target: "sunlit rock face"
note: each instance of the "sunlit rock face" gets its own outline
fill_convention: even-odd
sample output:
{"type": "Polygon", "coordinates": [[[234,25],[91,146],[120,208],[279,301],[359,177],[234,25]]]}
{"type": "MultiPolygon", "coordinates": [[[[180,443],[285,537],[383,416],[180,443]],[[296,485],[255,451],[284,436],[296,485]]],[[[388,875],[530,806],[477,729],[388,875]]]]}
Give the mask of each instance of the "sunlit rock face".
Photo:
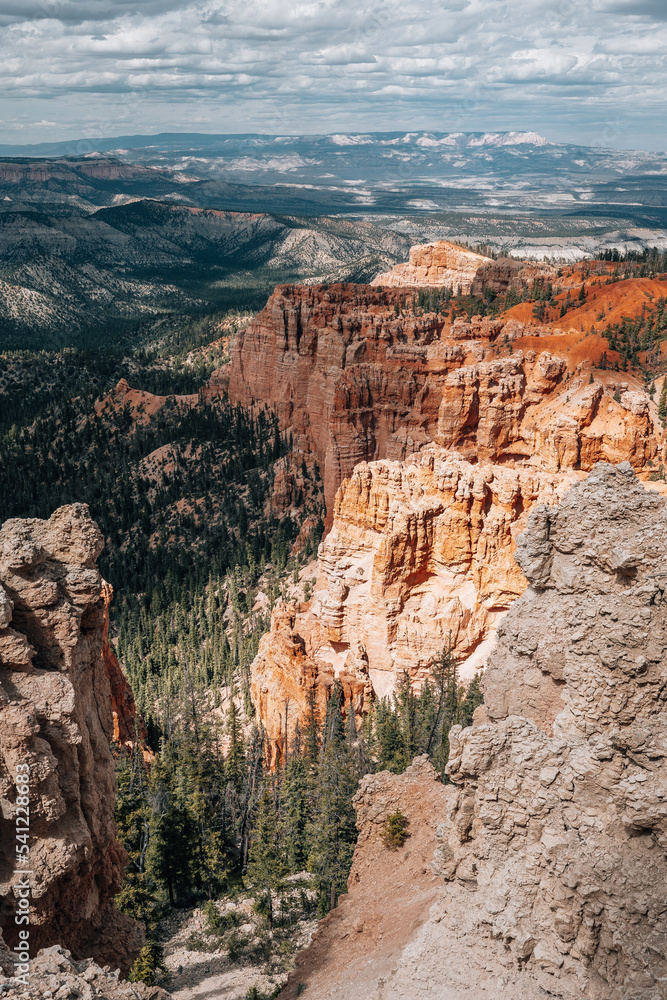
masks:
{"type": "Polygon", "coordinates": [[[291,741],[298,721],[303,730],[311,687],[317,692],[317,704],[330,693],[336,676],[345,691],[345,712],[351,705],[359,720],[370,707],[369,697],[383,697],[395,690],[404,672],[417,686],[423,682],[443,648],[451,646],[463,678],[470,678],[486,662],[499,620],[527,585],[513,557],[518,533],[525,527],[527,513],[536,502],[556,503],[577,478],[577,473],[548,473],[483,464],[472,465],[433,444],[405,462],[361,463],[337,493],[332,529],[319,548],[317,589],[309,604],[277,611],[252,668],[252,700],[272,744],[283,747],[285,731],[291,741]]]}
{"type": "Polygon", "coordinates": [[[142,944],[140,925],[113,909],[113,899],[121,885],[127,855],[117,840],[113,815],[116,792],[114,764],[109,745],[114,735],[111,689],[104,656],[107,621],[104,584],[95,565],[104,541],[85,504],[75,504],[58,509],[49,520],[8,519],[0,530],[0,800],[2,807],[0,846],[0,898],[4,939],[12,946],[16,938],[14,885],[21,876],[16,874],[15,853],[16,765],[27,763],[30,768],[31,949],[60,943],[79,956],[93,956],[107,964],[127,969],[142,944]]]}
{"type": "Polygon", "coordinates": [[[408,262],[396,265],[392,270],[378,275],[373,280],[371,284],[386,287],[421,287],[432,286],[450,289],[456,292],[469,293],[476,275],[483,265],[490,263],[490,259],[482,255],[467,250],[456,244],[443,240],[411,247],[408,262]]]}
{"type": "Polygon", "coordinates": [[[360,835],[349,881],[349,894],[323,924],[311,947],[302,953],[281,997],[290,1000],[301,982],[315,1000],[455,1000],[489,995],[500,1000],[536,1000],[548,996],[564,1000],[654,1000],[665,996],[667,921],[663,895],[667,877],[667,725],[664,708],[667,691],[667,577],[665,558],[667,498],[644,489],[627,462],[615,467],[602,463],[563,496],[558,507],[536,503],[517,542],[516,559],[530,586],[505,615],[483,681],[485,704],[476,710],[474,726],[450,732],[451,753],[447,772],[454,784],[443,787],[424,757],[400,776],[384,773],[364,777],[356,802],[360,835]],[[398,808],[407,818],[410,837],[399,851],[389,852],[381,843],[383,821],[398,808]]]}

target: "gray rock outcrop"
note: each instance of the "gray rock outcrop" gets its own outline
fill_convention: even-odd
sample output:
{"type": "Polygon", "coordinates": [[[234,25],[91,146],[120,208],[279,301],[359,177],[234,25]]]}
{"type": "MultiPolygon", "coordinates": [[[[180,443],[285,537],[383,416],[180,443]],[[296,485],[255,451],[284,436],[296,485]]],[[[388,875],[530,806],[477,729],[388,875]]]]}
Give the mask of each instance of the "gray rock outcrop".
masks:
{"type": "Polygon", "coordinates": [[[451,883],[453,895],[465,896],[479,932],[497,939],[525,971],[550,975],[555,996],[645,1000],[667,996],[667,769],[667,718],[664,707],[667,696],[667,500],[644,489],[626,462],[617,467],[601,464],[566,495],[559,509],[535,508],[519,541],[517,559],[531,586],[506,615],[484,681],[486,723],[452,731],[448,772],[460,789],[450,817],[441,829],[434,869],[451,883]]]}
{"type": "Polygon", "coordinates": [[[443,788],[421,761],[400,777],[386,773],[364,777],[357,800],[360,834],[346,898],[322,925],[317,940],[301,957],[281,997],[291,1000],[306,986],[310,1000],[482,1000],[664,1000],[667,996],[667,582],[667,498],[644,489],[627,462],[615,467],[602,463],[566,494],[558,508],[534,507],[518,543],[517,560],[531,585],[505,616],[484,679],[485,699],[471,728],[451,730],[448,772],[454,784],[443,788]],[[397,802],[408,818],[411,836],[402,852],[381,851],[379,825],[397,802]],[[430,881],[419,864],[431,844],[430,881]]]}

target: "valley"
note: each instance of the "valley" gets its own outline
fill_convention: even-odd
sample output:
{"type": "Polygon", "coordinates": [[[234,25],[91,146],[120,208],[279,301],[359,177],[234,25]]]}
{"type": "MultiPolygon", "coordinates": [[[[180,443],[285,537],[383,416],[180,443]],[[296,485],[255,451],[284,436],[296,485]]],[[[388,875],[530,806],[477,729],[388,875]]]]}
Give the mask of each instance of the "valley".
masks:
{"type": "MultiPolygon", "coordinates": [[[[407,234],[344,219],[295,220],[135,201],[35,225],[33,247],[11,278],[24,283],[41,253],[49,266],[37,276],[55,304],[11,315],[0,360],[0,459],[6,474],[0,504],[0,654],[7,675],[2,712],[19,713],[2,733],[2,745],[35,761],[38,840],[63,857],[56,867],[36,850],[44,881],[34,899],[37,947],[64,946],[74,958],[53,958],[61,985],[87,975],[84,959],[128,969],[138,996],[198,998],[229,986],[231,997],[383,996],[409,979],[416,951],[424,997],[455,997],[456,972],[438,986],[444,949],[472,948],[471,988],[531,1000],[550,984],[558,997],[621,998],[630,987],[645,1000],[660,969],[643,965],[641,939],[658,899],[651,875],[641,882],[647,903],[618,959],[607,935],[619,934],[620,867],[636,879],[663,814],[634,797],[637,762],[660,760],[661,649],[624,637],[622,592],[638,614],[656,616],[655,644],[662,641],[657,539],[664,516],[667,373],[667,260],[660,248],[569,262],[521,261],[439,240],[415,247],[407,234]],[[77,286],[85,257],[150,287],[141,320],[133,288],[110,287],[101,327],[63,288],[77,286]],[[577,871],[593,866],[572,819],[586,814],[612,874],[592,893],[562,874],[563,852],[577,871]],[[340,943],[373,959],[355,986],[337,960],[340,943]],[[571,659],[589,602],[596,621],[579,675],[571,659]],[[74,884],[107,926],[82,924],[64,887],[74,884]],[[534,903],[534,867],[543,867],[558,918],[534,903]],[[397,887],[403,919],[390,928],[377,910],[397,887]],[[90,773],[116,818],[94,822],[90,773]],[[59,781],[79,739],[88,749],[67,788],[59,781]],[[644,663],[619,680],[604,656],[644,663]],[[398,847],[387,840],[391,815],[409,821],[398,847]],[[606,812],[598,797],[613,778],[620,790],[606,812]],[[620,625],[600,626],[608,593],[620,625]],[[520,913],[501,892],[505,883],[519,887],[520,913]],[[538,788],[556,782],[536,811],[529,805],[538,788]],[[483,909],[466,903],[473,882],[483,909]],[[600,512],[610,504],[616,512],[610,527],[600,512]],[[566,656],[550,636],[565,635],[566,656]]],[[[1,854],[4,905],[11,916],[10,859],[1,854]]],[[[660,799],[659,777],[650,763],[651,804],[660,799]]]]}

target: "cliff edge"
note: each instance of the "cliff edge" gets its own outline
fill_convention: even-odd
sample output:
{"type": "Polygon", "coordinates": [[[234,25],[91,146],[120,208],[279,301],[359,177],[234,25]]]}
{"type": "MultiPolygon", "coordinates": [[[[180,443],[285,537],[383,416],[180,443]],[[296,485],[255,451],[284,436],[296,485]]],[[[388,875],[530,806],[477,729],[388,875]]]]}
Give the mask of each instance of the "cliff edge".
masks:
{"type": "Polygon", "coordinates": [[[16,861],[17,766],[28,764],[30,777],[29,812],[31,951],[57,944],[67,947],[78,958],[91,957],[126,971],[143,943],[140,926],[114,909],[113,898],[120,888],[127,856],[117,840],[113,813],[116,794],[114,764],[109,745],[114,735],[111,692],[104,657],[106,621],[105,589],[96,565],[104,541],[85,504],[60,507],[48,521],[11,519],[0,528],[0,911],[4,941],[12,948],[19,932],[14,919],[18,907],[16,861]]]}
{"type": "Polygon", "coordinates": [[[484,680],[486,702],[471,729],[453,728],[448,773],[454,785],[442,789],[423,761],[401,776],[376,775],[365,778],[357,800],[361,833],[346,897],[303,956],[281,997],[288,1000],[307,989],[310,999],[457,1000],[491,996],[496,1000],[537,1000],[547,995],[562,1000],[654,1000],[667,996],[667,920],[664,903],[667,836],[667,723],[664,712],[667,689],[667,571],[664,558],[667,529],[667,499],[643,489],[627,462],[615,467],[602,463],[566,494],[558,508],[536,505],[518,542],[517,561],[531,585],[503,619],[484,680]],[[391,903],[391,948],[385,942],[390,927],[368,935],[357,900],[381,882],[391,903]],[[390,853],[379,846],[379,823],[402,800],[411,835],[400,852],[390,853]],[[425,871],[412,872],[411,841],[424,856],[427,844],[434,849],[428,871],[440,887],[434,893],[425,871]],[[360,961],[340,966],[340,948],[351,939],[360,961]],[[404,917],[404,907],[414,895],[424,898],[420,911],[404,917]],[[409,805],[406,788],[417,781],[422,788],[409,805]],[[436,803],[439,820],[426,816],[430,803],[436,803]]]}

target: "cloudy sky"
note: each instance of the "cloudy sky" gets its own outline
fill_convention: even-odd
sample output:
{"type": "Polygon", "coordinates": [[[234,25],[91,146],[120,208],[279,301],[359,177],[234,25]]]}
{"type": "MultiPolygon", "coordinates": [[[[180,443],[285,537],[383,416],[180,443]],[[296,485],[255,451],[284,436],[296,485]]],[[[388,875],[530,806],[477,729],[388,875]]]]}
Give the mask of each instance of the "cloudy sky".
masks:
{"type": "Polygon", "coordinates": [[[439,131],[536,130],[551,139],[614,147],[667,149],[667,0],[373,0],[206,0],[0,0],[0,88],[2,92],[0,143],[20,143],[165,131],[300,133],[426,128],[439,131]]]}

